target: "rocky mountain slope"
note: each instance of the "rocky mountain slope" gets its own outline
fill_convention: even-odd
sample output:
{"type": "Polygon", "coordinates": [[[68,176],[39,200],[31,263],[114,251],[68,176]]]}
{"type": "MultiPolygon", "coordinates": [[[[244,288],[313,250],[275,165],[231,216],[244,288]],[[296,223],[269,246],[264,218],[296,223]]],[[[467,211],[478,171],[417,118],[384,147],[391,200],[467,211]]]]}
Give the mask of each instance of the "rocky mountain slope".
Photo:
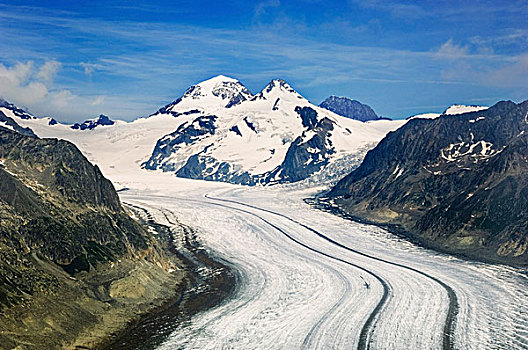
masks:
{"type": "Polygon", "coordinates": [[[22,127],[11,118],[7,116],[2,112],[0,110],[0,128],[4,128],[5,129],[14,131],[20,134],[22,134],[28,136],[36,136],[33,131],[29,128],[24,128],[22,127]]]}
{"type": "Polygon", "coordinates": [[[366,121],[376,120],[380,118],[378,116],[371,107],[356,100],[353,100],[347,97],[330,96],[323,101],[319,106],[320,107],[326,109],[335,113],[341,116],[365,122],[366,121]]]}
{"type": "MultiPolygon", "coordinates": [[[[103,177],[98,167],[91,164],[72,143],[55,139],[41,139],[25,135],[0,127],[0,348],[9,349],[25,343],[24,348],[57,348],[68,345],[84,332],[100,324],[110,327],[123,327],[142,307],[143,311],[160,304],[154,300],[166,298],[168,288],[176,291],[182,274],[169,274],[169,270],[176,268],[177,260],[168,257],[154,238],[124,210],[111,182],[103,177]]],[[[95,340],[100,341],[105,334],[102,330],[95,340]]]]}
{"type": "Polygon", "coordinates": [[[426,245],[450,252],[488,260],[519,264],[528,264],[528,101],[522,103],[500,102],[490,108],[462,114],[446,115],[433,119],[414,118],[397,131],[389,133],[376,147],[367,154],[361,166],[339,182],[328,195],[334,203],[353,215],[378,223],[399,225],[405,230],[406,234],[426,245]]]}

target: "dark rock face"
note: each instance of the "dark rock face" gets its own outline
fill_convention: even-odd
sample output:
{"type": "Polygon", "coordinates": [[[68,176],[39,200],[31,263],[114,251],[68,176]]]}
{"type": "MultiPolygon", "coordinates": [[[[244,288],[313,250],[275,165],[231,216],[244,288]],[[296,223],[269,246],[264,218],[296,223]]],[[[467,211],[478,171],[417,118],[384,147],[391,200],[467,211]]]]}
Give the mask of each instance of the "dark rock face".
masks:
{"type": "Polygon", "coordinates": [[[177,130],[172,133],[165,136],[157,141],[154,151],[148,161],[143,164],[146,169],[155,170],[159,168],[165,171],[175,171],[172,167],[162,163],[165,158],[176,152],[180,149],[182,144],[190,144],[203,137],[209,135],[214,135],[216,129],[215,122],[218,116],[210,115],[208,116],[201,116],[195,119],[190,123],[187,122],[179,126],[177,130]]]}
{"type": "Polygon", "coordinates": [[[380,223],[396,224],[402,226],[411,237],[429,246],[453,253],[458,253],[477,258],[516,264],[528,264],[528,147],[528,101],[518,104],[507,102],[500,102],[487,110],[433,119],[414,119],[396,131],[388,134],[373,150],[368,153],[360,167],[340,181],[329,194],[338,205],[355,215],[380,223]]]}
{"type": "Polygon", "coordinates": [[[23,109],[19,108],[13,104],[12,104],[1,98],[0,99],[0,107],[3,107],[11,110],[14,114],[22,119],[26,119],[26,120],[34,118],[34,117],[29,114],[25,111],[23,109]]]}
{"type": "Polygon", "coordinates": [[[323,168],[328,164],[329,158],[335,151],[328,136],[334,128],[333,122],[327,118],[317,119],[317,112],[313,109],[309,107],[298,108],[298,106],[295,110],[302,119],[304,125],[307,129],[301,136],[296,138],[289,148],[282,164],[268,175],[268,181],[275,179],[279,182],[294,182],[302,180],[317,172],[323,168]],[[309,131],[315,132],[312,137],[308,136],[309,131]]]}
{"type": "Polygon", "coordinates": [[[317,112],[311,108],[309,107],[304,107],[302,108],[296,107],[295,111],[298,113],[301,118],[303,126],[309,129],[309,130],[314,128],[317,124],[318,123],[317,116],[317,112]]]}
{"type": "Polygon", "coordinates": [[[101,262],[115,261],[122,257],[131,257],[139,251],[152,249],[152,239],[140,225],[129,217],[122,207],[111,182],[104,178],[99,169],[91,164],[72,143],[55,139],[39,139],[0,129],[0,308],[22,302],[35,293],[52,293],[57,280],[36,264],[35,258],[55,264],[71,274],[89,270],[101,262]]]}
{"type": "MultiPolygon", "coordinates": [[[[87,120],[82,123],[76,123],[70,128],[77,130],[92,130],[98,126],[102,125],[105,126],[112,125],[115,123],[109,117],[101,114],[98,118],[97,120],[87,120]]],[[[52,125],[54,124],[49,124],[52,125]]]]}
{"type": "Polygon", "coordinates": [[[363,104],[356,100],[354,100],[344,97],[330,96],[322,102],[319,106],[326,109],[331,111],[339,115],[349,118],[362,121],[366,121],[379,119],[375,112],[370,106],[363,104]]]}
{"type": "Polygon", "coordinates": [[[33,131],[29,128],[28,127],[24,128],[22,127],[11,118],[7,116],[2,112],[0,110],[0,128],[2,128],[2,124],[9,127],[13,128],[13,130],[23,135],[36,137],[36,136],[33,131]]]}
{"type": "Polygon", "coordinates": [[[244,117],[244,119],[243,119],[246,124],[253,132],[258,133],[258,131],[254,124],[254,123],[251,122],[248,118],[249,117],[244,117]]]}
{"type": "Polygon", "coordinates": [[[238,136],[242,136],[242,132],[241,134],[239,127],[238,129],[238,125],[237,127],[236,125],[232,127],[228,130],[231,131],[238,135],[238,136]]]}
{"type": "Polygon", "coordinates": [[[228,108],[239,104],[247,99],[247,98],[252,96],[251,92],[241,83],[237,82],[226,81],[221,83],[221,86],[217,86],[213,89],[212,94],[223,99],[227,101],[225,107],[228,108]]]}
{"type": "Polygon", "coordinates": [[[230,108],[239,104],[248,99],[247,96],[251,96],[251,92],[248,90],[244,88],[244,94],[240,93],[235,94],[235,95],[229,98],[229,102],[227,103],[225,107],[228,108],[230,108]]]}
{"type": "Polygon", "coordinates": [[[256,183],[255,178],[251,176],[246,172],[237,172],[228,162],[221,162],[209,156],[203,155],[204,152],[190,156],[185,165],[176,172],[177,176],[185,178],[200,179],[210,181],[220,181],[246,185],[255,185],[256,183]]]}

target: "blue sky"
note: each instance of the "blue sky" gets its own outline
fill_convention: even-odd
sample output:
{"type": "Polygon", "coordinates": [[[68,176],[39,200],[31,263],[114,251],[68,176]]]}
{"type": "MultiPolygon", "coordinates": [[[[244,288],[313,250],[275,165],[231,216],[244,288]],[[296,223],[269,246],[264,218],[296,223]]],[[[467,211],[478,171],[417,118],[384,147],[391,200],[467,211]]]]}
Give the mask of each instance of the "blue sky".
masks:
{"type": "Polygon", "coordinates": [[[501,99],[510,99],[518,102],[528,99],[528,1],[386,1],[376,0],[320,1],[316,0],[292,1],[277,0],[251,1],[89,1],[5,1],[0,1],[0,96],[39,115],[51,115],[62,121],[78,121],[104,113],[116,118],[129,120],[148,115],[179,96],[191,85],[220,73],[239,79],[253,92],[257,92],[273,78],[283,78],[316,105],[329,95],[348,96],[371,105],[378,114],[399,118],[423,112],[440,111],[454,103],[490,105],[501,99]]]}

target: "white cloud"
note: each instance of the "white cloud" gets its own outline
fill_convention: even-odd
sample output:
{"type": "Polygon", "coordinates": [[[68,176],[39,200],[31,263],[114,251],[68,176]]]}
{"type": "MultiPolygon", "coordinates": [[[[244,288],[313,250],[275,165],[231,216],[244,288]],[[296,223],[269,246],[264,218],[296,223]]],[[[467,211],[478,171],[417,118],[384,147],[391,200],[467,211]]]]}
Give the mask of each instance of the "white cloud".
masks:
{"type": "Polygon", "coordinates": [[[266,12],[268,8],[275,8],[280,6],[280,0],[265,0],[267,1],[262,1],[257,4],[255,8],[255,17],[258,17],[262,15],[266,12]]]}
{"type": "Polygon", "coordinates": [[[452,39],[450,39],[443,44],[436,51],[436,55],[441,58],[452,59],[457,59],[465,57],[469,54],[469,50],[467,46],[463,46],[454,44],[452,39]]]}
{"type": "Polygon", "coordinates": [[[49,97],[49,101],[52,105],[53,106],[58,109],[63,109],[68,107],[70,103],[71,102],[77,99],[78,97],[74,95],[68,90],[61,90],[59,91],[50,93],[48,96],[49,97]]]}
{"type": "Polygon", "coordinates": [[[57,61],[53,60],[52,61],[48,61],[43,65],[41,67],[36,75],[36,78],[40,79],[47,83],[51,84],[53,79],[61,67],[61,63],[57,61]]]}
{"type": "Polygon", "coordinates": [[[105,100],[105,96],[98,96],[89,104],[93,106],[97,106],[103,104],[105,100]]]}
{"type": "Polygon", "coordinates": [[[0,63],[0,96],[7,100],[16,101],[23,105],[30,105],[44,99],[48,93],[48,88],[42,82],[36,81],[31,77],[34,75],[33,62],[30,61],[24,64],[20,62],[11,67],[7,67],[0,63]]]}
{"type": "Polygon", "coordinates": [[[83,62],[81,62],[80,65],[84,70],[84,73],[87,75],[91,75],[96,69],[100,68],[100,65],[91,63],[83,62]]]}
{"type": "Polygon", "coordinates": [[[30,75],[33,67],[33,62],[30,61],[25,64],[19,62],[14,67],[8,68],[0,63],[0,78],[3,84],[4,83],[12,84],[16,85],[20,85],[26,82],[30,75]]]}
{"type": "Polygon", "coordinates": [[[53,79],[61,67],[61,63],[53,60],[47,61],[39,67],[35,67],[34,63],[31,61],[24,63],[19,62],[10,67],[0,64],[0,97],[21,107],[31,110],[43,110],[47,111],[60,110],[68,107],[71,102],[78,98],[68,90],[63,89],[56,91],[52,88],[54,84],[53,79]]]}

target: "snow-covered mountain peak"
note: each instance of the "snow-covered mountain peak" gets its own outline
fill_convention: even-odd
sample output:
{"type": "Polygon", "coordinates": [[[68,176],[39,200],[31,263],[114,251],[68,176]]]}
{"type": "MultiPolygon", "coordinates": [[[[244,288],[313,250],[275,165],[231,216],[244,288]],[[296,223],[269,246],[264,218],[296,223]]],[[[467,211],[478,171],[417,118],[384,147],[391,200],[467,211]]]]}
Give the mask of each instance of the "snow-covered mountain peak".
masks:
{"type": "MultiPolygon", "coordinates": [[[[33,118],[25,120],[9,111],[5,112],[23,127],[30,127],[40,137],[58,137],[70,140],[80,146],[89,156],[98,155],[102,157],[94,160],[99,164],[102,158],[107,168],[125,172],[131,166],[174,173],[181,177],[230,182],[251,185],[295,182],[325,170],[328,165],[340,163],[339,168],[347,169],[354,164],[346,160],[380,139],[389,131],[399,127],[402,122],[391,122],[367,124],[340,116],[328,110],[315,106],[301,96],[284,80],[272,80],[260,94],[261,98],[252,98],[250,92],[237,80],[223,76],[218,76],[193,86],[179,99],[146,118],[140,118],[132,122],[112,121],[104,116],[73,125],[58,123],[50,118],[33,118]]],[[[335,177],[341,175],[332,169],[324,177],[335,177]]]]}
{"type": "Polygon", "coordinates": [[[471,105],[470,106],[466,105],[454,104],[448,108],[442,113],[445,115],[456,115],[466,113],[479,111],[488,109],[488,107],[471,105]]]}
{"type": "Polygon", "coordinates": [[[219,75],[201,82],[187,89],[183,96],[161,110],[162,113],[166,112],[183,113],[193,110],[207,110],[221,108],[229,108],[249,99],[254,95],[238,80],[223,75],[219,75]]]}
{"type": "Polygon", "coordinates": [[[302,96],[296,91],[285,81],[281,79],[275,79],[270,81],[262,91],[255,95],[254,100],[262,99],[269,100],[273,100],[278,98],[282,99],[291,100],[305,100],[303,96],[302,96]]]}
{"type": "Polygon", "coordinates": [[[36,118],[24,110],[5,100],[1,98],[0,99],[0,112],[2,111],[6,112],[11,113],[23,119],[27,119],[36,118]]]}
{"type": "Polygon", "coordinates": [[[197,85],[207,89],[211,89],[215,86],[219,84],[226,83],[241,83],[237,79],[223,75],[218,75],[203,81],[195,85],[197,85]]]}
{"type": "Polygon", "coordinates": [[[208,91],[225,83],[220,78],[195,85],[172,110],[160,111],[157,116],[172,115],[179,125],[158,140],[150,158],[141,164],[145,169],[172,172],[181,177],[231,182],[250,185],[292,182],[304,179],[322,170],[329,164],[340,160],[382,138],[385,133],[398,127],[400,122],[371,125],[337,115],[331,111],[315,106],[298,93],[284,80],[276,79],[267,84],[265,88],[251,99],[242,101],[232,108],[220,107],[204,107],[203,100],[208,98],[201,89],[208,91]],[[196,103],[184,105],[188,101],[196,103]],[[194,92],[198,98],[193,99],[194,92]]]}
{"type": "Polygon", "coordinates": [[[471,105],[471,106],[466,105],[454,104],[449,107],[442,113],[428,113],[420,114],[408,117],[407,120],[416,119],[435,119],[447,115],[457,115],[472,112],[480,111],[488,109],[488,107],[471,105]]]}

